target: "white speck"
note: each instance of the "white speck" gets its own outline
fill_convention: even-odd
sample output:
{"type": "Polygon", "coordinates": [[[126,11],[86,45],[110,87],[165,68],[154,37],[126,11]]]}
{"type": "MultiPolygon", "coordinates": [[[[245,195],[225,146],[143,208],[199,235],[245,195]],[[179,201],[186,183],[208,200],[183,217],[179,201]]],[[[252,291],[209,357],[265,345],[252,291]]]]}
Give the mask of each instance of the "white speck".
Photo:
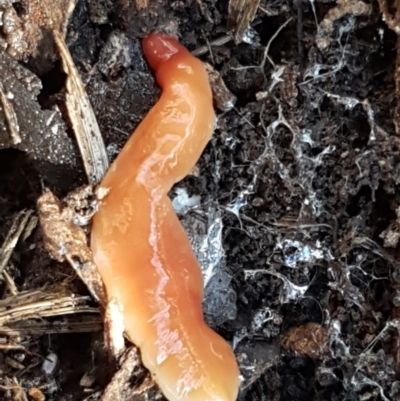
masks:
{"type": "Polygon", "coordinates": [[[196,195],[190,197],[187,192],[188,191],[184,188],[176,188],[175,191],[176,196],[173,198],[172,203],[174,210],[179,214],[184,214],[190,210],[191,209],[199,205],[200,203],[200,196],[196,195]]]}

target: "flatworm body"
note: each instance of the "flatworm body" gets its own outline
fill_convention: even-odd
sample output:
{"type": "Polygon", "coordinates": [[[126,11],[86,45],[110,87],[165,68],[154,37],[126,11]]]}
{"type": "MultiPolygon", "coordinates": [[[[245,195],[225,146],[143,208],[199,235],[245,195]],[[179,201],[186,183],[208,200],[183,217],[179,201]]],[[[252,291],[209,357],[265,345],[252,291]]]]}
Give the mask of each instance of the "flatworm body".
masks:
{"type": "Polygon", "coordinates": [[[140,348],[142,360],[169,401],[235,401],[239,385],[239,371],[235,357],[228,343],[205,324],[202,309],[203,287],[201,272],[187,236],[172,206],[167,193],[175,183],[185,177],[195,165],[213,133],[215,120],[210,87],[203,65],[173,38],[160,34],[151,34],[143,42],[143,50],[162,90],[160,99],[135,131],[106,175],[100,186],[110,189],[93,220],[91,244],[95,260],[103,279],[109,300],[114,299],[122,309],[126,333],[130,340],[140,348]]]}

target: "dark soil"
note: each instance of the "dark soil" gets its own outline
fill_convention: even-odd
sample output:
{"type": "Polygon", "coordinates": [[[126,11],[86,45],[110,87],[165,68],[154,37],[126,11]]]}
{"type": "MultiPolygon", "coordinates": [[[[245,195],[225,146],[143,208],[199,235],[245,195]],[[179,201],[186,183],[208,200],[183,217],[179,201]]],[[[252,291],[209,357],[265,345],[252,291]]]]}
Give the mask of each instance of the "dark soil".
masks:
{"type": "MultiPolygon", "coordinates": [[[[222,226],[223,262],[217,275],[224,284],[207,292],[204,306],[208,322],[229,341],[233,342],[245,379],[240,400],[287,401],[384,401],[400,399],[400,275],[397,210],[400,216],[400,141],[393,119],[396,102],[394,78],[397,36],[384,25],[376,2],[365,0],[373,8],[369,15],[346,14],[333,23],[331,32],[322,28],[321,22],[337,4],[329,0],[303,1],[263,0],[252,24],[252,37],[245,43],[214,46],[200,58],[214,66],[237,99],[235,107],[218,115],[218,127],[199,163],[199,174],[188,177],[176,186],[201,197],[200,207],[181,216],[191,236],[192,220],[200,214],[206,222],[203,234],[212,235],[206,215],[210,214],[222,226]],[[277,29],[291,19],[272,41],[277,29]],[[326,40],[326,47],[317,46],[318,40],[326,40]],[[269,46],[268,56],[263,63],[265,48],[269,46]],[[212,293],[224,292],[217,300],[212,293]]],[[[102,131],[110,159],[115,158],[132,131],[156,101],[159,90],[141,52],[141,38],[157,27],[180,34],[180,41],[192,51],[227,34],[228,1],[151,1],[151,10],[137,11],[131,2],[79,0],[69,25],[67,43],[82,77],[102,131]]],[[[102,353],[102,333],[36,335],[24,340],[25,349],[0,352],[1,381],[0,399],[15,399],[8,380],[16,376],[22,388],[39,387],[49,401],[78,401],[105,388],[112,373],[102,353]],[[52,352],[58,356],[59,365],[49,376],[42,373],[42,359],[52,352]],[[7,356],[21,361],[26,369],[18,370],[3,362],[7,356]],[[94,377],[89,389],[79,383],[85,373],[94,377]]],[[[24,208],[34,208],[44,184],[61,196],[85,183],[84,171],[77,160],[72,180],[71,166],[40,166],[30,153],[8,148],[0,151],[0,241],[5,238],[15,213],[24,208]]],[[[20,291],[64,281],[71,267],[51,260],[44,248],[39,228],[26,240],[13,252],[11,273],[20,291]]],[[[25,64],[42,80],[44,88],[38,98],[43,109],[62,103],[65,77],[58,61],[41,70],[38,58],[25,64]]],[[[85,294],[85,288],[77,282],[74,288],[85,294]]]]}

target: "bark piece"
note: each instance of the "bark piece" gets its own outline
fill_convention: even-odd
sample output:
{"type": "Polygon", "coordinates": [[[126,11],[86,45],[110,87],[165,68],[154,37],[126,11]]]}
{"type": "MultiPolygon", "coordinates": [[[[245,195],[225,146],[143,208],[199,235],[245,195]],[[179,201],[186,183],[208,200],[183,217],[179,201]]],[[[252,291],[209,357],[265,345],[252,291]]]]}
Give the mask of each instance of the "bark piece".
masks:
{"type": "Polygon", "coordinates": [[[228,28],[230,30],[233,32],[233,37],[236,44],[240,43],[243,39],[246,31],[250,25],[254,18],[258,8],[260,0],[230,0],[229,5],[228,28]]]}

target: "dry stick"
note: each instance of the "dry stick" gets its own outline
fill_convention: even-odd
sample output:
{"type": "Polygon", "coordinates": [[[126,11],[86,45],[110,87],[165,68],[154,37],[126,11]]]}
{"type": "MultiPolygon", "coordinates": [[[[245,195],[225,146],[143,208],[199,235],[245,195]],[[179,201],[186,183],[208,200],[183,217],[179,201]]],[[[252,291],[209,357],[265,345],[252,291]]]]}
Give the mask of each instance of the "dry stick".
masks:
{"type": "Polygon", "coordinates": [[[271,64],[274,69],[276,66],[272,59],[268,55],[270,47],[272,43],[283,29],[291,22],[293,18],[292,17],[287,20],[281,25],[270,39],[267,44],[264,50],[263,57],[261,62],[259,65],[241,66],[243,67],[232,68],[232,69],[237,71],[241,70],[245,70],[253,68],[259,68],[264,73],[264,69],[267,59],[271,64]]]}
{"type": "Polygon", "coordinates": [[[22,139],[21,139],[18,121],[14,108],[12,103],[4,91],[3,85],[0,81],[0,100],[1,104],[8,127],[11,140],[14,146],[21,143],[22,139]]]}
{"type": "Polygon", "coordinates": [[[51,292],[46,292],[43,288],[39,291],[33,291],[20,294],[16,296],[10,297],[0,301],[0,326],[12,321],[16,321],[37,318],[63,316],[70,314],[86,313],[95,314],[99,313],[98,308],[88,306],[86,303],[92,299],[88,296],[77,296],[73,294],[63,294],[61,289],[51,292]]]}
{"type": "Polygon", "coordinates": [[[265,65],[267,58],[270,62],[271,64],[275,69],[275,64],[269,56],[268,54],[271,45],[274,40],[285,27],[291,22],[293,18],[291,17],[281,25],[270,39],[267,44],[266,49],[265,47],[263,58],[261,63],[259,67],[260,67],[261,70],[264,70],[265,65]]]}
{"type": "MultiPolygon", "coordinates": [[[[26,212],[22,210],[15,218],[9,232],[3,245],[0,251],[0,276],[3,275],[3,278],[9,290],[12,295],[18,295],[18,290],[11,275],[9,275],[6,269],[13,251],[19,239],[26,228],[32,225],[31,223],[32,221],[31,216],[33,212],[31,211],[26,212]]],[[[25,233],[22,237],[23,242],[27,237],[25,233]]]]}
{"type": "Polygon", "coordinates": [[[101,322],[98,309],[87,305],[91,298],[88,296],[77,296],[69,292],[64,287],[60,287],[50,290],[42,289],[31,291],[27,291],[0,301],[0,334],[19,337],[24,334],[28,334],[32,335],[37,334],[75,332],[91,332],[101,330],[101,322]],[[64,320],[58,321],[47,322],[42,318],[49,317],[59,317],[62,316],[64,320]],[[84,314],[84,317],[78,317],[79,314],[84,314]],[[70,315],[69,319],[65,315],[70,315]]]}
{"type": "Polygon", "coordinates": [[[88,180],[90,184],[96,184],[100,182],[109,166],[108,159],[103,140],[95,115],[84,87],[71,56],[60,32],[54,31],[54,37],[63,63],[63,67],[67,75],[67,87],[66,104],[70,118],[77,140],[88,180]]]}
{"type": "MultiPolygon", "coordinates": [[[[228,34],[209,42],[205,45],[201,46],[193,51],[191,55],[197,56],[195,57],[201,56],[209,52],[213,46],[216,47],[222,46],[227,43],[234,39],[233,38],[232,35],[228,34]]],[[[260,10],[268,15],[276,15],[278,14],[269,13],[268,10],[264,9],[258,5],[258,9],[260,9],[260,10]]],[[[258,23],[254,24],[258,26],[258,23]]]]}
{"type": "MultiPolygon", "coordinates": [[[[62,36],[59,32],[54,31],[54,38],[60,54],[63,63],[63,67],[67,75],[67,87],[66,104],[71,121],[83,161],[85,170],[89,183],[94,185],[99,183],[102,179],[109,167],[109,163],[103,139],[94,112],[83,84],[67,47],[62,36]]],[[[98,300],[102,301],[101,281],[98,274],[97,269],[93,268],[93,263],[85,271],[85,275],[74,260],[70,254],[65,257],[88,287],[94,297],[98,296],[98,300]]]]}
{"type": "Polygon", "coordinates": [[[19,212],[15,218],[9,231],[2,247],[0,250],[0,275],[2,275],[4,270],[9,262],[14,249],[32,213],[32,210],[19,212]]]}
{"type": "Polygon", "coordinates": [[[205,54],[209,51],[211,47],[216,46],[221,46],[231,41],[232,37],[229,35],[225,35],[221,37],[207,43],[207,45],[204,45],[196,49],[192,52],[192,55],[197,57],[205,54]]]}
{"type": "Polygon", "coordinates": [[[13,295],[17,295],[19,292],[12,277],[8,274],[7,270],[3,270],[3,276],[7,286],[12,296],[13,295]]]}
{"type": "Polygon", "coordinates": [[[279,15],[279,13],[275,11],[273,11],[267,8],[260,5],[259,5],[258,9],[268,16],[275,16],[279,15]]]}
{"type": "Polygon", "coordinates": [[[56,322],[36,319],[35,320],[31,319],[24,320],[17,322],[13,322],[8,325],[0,326],[0,334],[9,337],[18,337],[28,335],[62,334],[71,333],[83,333],[98,332],[102,330],[102,318],[98,315],[91,315],[83,317],[85,319],[74,317],[74,316],[70,319],[64,319],[56,322]]]}
{"type": "MultiPolygon", "coordinates": [[[[207,53],[211,50],[212,47],[220,47],[233,40],[232,36],[228,34],[222,36],[221,37],[208,42],[207,44],[199,47],[190,53],[194,56],[198,57],[203,55],[207,53]]],[[[260,25],[259,24],[259,23],[255,23],[254,26],[260,25]]]]}

